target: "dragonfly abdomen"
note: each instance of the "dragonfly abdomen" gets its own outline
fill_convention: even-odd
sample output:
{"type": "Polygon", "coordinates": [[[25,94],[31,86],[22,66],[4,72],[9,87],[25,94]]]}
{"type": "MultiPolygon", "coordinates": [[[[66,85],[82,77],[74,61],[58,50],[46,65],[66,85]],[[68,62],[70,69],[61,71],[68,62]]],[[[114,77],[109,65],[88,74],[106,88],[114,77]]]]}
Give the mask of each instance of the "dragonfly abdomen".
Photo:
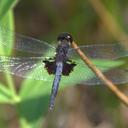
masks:
{"type": "Polygon", "coordinates": [[[55,99],[56,96],[58,91],[59,83],[61,79],[62,72],[63,68],[63,63],[62,62],[58,62],[56,65],[56,71],[54,81],[52,86],[52,90],[50,100],[49,109],[52,110],[54,105],[55,99]]]}

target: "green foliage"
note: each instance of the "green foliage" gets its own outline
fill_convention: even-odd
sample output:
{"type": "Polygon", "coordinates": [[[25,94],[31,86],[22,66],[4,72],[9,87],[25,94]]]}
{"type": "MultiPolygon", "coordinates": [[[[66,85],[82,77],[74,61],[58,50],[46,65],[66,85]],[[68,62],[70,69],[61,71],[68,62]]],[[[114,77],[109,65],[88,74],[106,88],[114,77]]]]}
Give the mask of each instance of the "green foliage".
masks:
{"type": "Polygon", "coordinates": [[[6,85],[0,84],[0,103],[11,103],[11,94],[10,90],[6,87],[4,86],[6,85]]]}
{"type": "MultiPolygon", "coordinates": [[[[14,96],[15,98],[15,92],[14,85],[13,85],[11,76],[9,74],[5,74],[5,79],[7,80],[9,88],[8,91],[7,90],[5,86],[4,89],[3,88],[2,83],[0,87],[2,88],[0,89],[5,91],[4,92],[4,94],[3,92],[5,98],[4,99],[6,100],[2,102],[6,102],[8,98],[8,101],[9,99],[11,103],[12,101],[12,96],[15,100],[14,96]],[[10,94],[11,94],[10,96],[8,95],[9,93],[7,93],[9,90],[10,89],[10,94]]],[[[11,9],[10,10],[8,5],[8,11],[6,13],[2,13],[2,10],[0,11],[2,15],[1,14],[0,23],[0,27],[6,25],[6,26],[8,29],[12,29],[14,27],[13,24],[13,13],[11,9]]],[[[0,49],[0,53],[6,55],[8,55],[12,52],[10,51],[12,50],[6,49],[5,48],[1,46],[0,49]]],[[[7,4],[9,5],[7,1],[6,2],[3,0],[3,1],[1,0],[0,2],[1,8],[3,8],[7,6],[7,4]]],[[[5,35],[0,34],[0,41],[2,41],[5,36],[5,35]]],[[[13,47],[13,41],[10,41],[8,45],[11,47],[13,47]]],[[[8,39],[10,37],[9,34],[6,33],[8,39]]],[[[10,6],[11,8],[11,3],[10,6]]],[[[1,28],[0,30],[1,32],[1,28]]]]}
{"type": "Polygon", "coordinates": [[[14,5],[16,4],[17,0],[1,0],[0,3],[0,19],[2,19],[8,12],[9,14],[9,12],[14,5]]]}

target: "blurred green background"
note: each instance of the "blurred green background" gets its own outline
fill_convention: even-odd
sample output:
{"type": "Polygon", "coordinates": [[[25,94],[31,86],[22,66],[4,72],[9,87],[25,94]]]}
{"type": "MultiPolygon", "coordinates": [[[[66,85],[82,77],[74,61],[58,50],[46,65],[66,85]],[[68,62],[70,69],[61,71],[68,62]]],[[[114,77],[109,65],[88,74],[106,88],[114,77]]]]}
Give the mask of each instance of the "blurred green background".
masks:
{"type": "MultiPolygon", "coordinates": [[[[115,42],[119,42],[119,40],[127,40],[128,24],[128,0],[110,0],[112,1],[104,0],[46,0],[37,0],[39,1],[31,0],[23,0],[19,1],[11,0],[0,0],[0,25],[9,26],[10,29],[15,29],[16,32],[20,33],[40,39],[48,42],[55,43],[57,35],[61,32],[67,32],[71,33],[76,41],[80,44],[110,43],[115,42]]],[[[46,87],[46,89],[40,85],[45,84],[40,81],[36,82],[32,81],[25,81],[21,84],[22,79],[13,77],[16,87],[14,93],[13,90],[14,98],[13,103],[8,102],[8,100],[4,100],[7,102],[1,102],[0,109],[0,128],[38,128],[42,127],[47,128],[110,128],[128,128],[128,121],[127,123],[128,116],[128,108],[121,104],[119,100],[109,90],[102,86],[93,87],[85,86],[80,85],[80,86],[67,87],[59,92],[57,97],[56,106],[53,112],[47,113],[48,96],[47,96],[50,92],[51,87],[46,87]],[[20,98],[16,96],[15,91],[19,90],[20,96],[24,99],[22,103],[20,103],[20,98]],[[34,99],[28,98],[33,95],[34,99]],[[21,85],[23,86],[20,91],[21,85]],[[43,91],[45,93],[42,95],[43,91]]],[[[128,93],[126,86],[123,86],[122,91],[128,93]]],[[[128,44],[124,41],[125,42],[120,42],[128,49],[128,44]]],[[[3,80],[4,83],[7,83],[6,80],[3,80]]]]}

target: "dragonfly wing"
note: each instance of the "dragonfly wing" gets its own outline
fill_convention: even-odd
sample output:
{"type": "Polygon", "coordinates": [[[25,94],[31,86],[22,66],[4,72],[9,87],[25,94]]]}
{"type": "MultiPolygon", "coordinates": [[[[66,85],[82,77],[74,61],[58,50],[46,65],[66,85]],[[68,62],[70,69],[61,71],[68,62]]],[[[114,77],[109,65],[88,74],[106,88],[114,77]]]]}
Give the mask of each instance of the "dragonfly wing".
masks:
{"type": "Polygon", "coordinates": [[[2,40],[0,40],[0,45],[3,45],[5,47],[13,49],[10,47],[9,47],[9,43],[10,41],[14,42],[13,50],[14,49],[18,51],[36,54],[39,55],[43,55],[47,53],[47,51],[51,51],[50,52],[52,55],[55,51],[55,47],[44,41],[37,40],[37,39],[26,36],[19,34],[16,33],[5,28],[0,27],[0,35],[2,35],[2,40]],[[8,35],[8,38],[5,36],[8,35]]]}
{"type": "MultiPolygon", "coordinates": [[[[105,72],[103,72],[106,77],[115,84],[124,84],[128,83],[128,71],[127,71],[120,69],[115,68],[110,70],[109,70],[105,72]]],[[[93,76],[95,77],[88,79],[90,80],[85,81],[85,84],[90,85],[100,85],[105,83],[98,78],[99,77],[93,76]]]]}
{"type": "Polygon", "coordinates": [[[1,56],[0,59],[0,70],[1,72],[5,72],[15,75],[19,76],[23,78],[29,78],[38,80],[51,81],[53,77],[52,75],[49,75],[44,67],[43,59],[45,58],[41,57],[20,57],[22,58],[14,57],[9,57],[1,56]]]}
{"type": "MultiPolygon", "coordinates": [[[[80,60],[76,60],[76,65],[73,70],[69,75],[68,77],[66,76],[62,76],[62,83],[66,81],[67,82],[69,82],[69,84],[74,84],[78,83],[82,84],[81,83],[85,85],[99,85],[104,84],[94,73],[94,72],[90,71],[92,70],[88,68],[88,67],[83,61],[79,59],[80,60]]],[[[103,72],[105,76],[115,84],[121,84],[128,83],[128,67],[120,66],[124,63],[123,62],[119,62],[111,61],[108,62],[108,60],[92,60],[95,65],[103,72]]]]}
{"type": "MultiPolygon", "coordinates": [[[[45,63],[43,63],[45,59],[44,57],[20,57],[22,58],[14,57],[7,57],[1,56],[0,59],[0,70],[1,72],[5,72],[22,77],[23,78],[28,78],[37,80],[41,80],[49,82],[53,81],[54,77],[54,75],[48,73],[45,67],[45,63]]],[[[99,80],[91,70],[85,65],[83,61],[79,59],[80,60],[76,60],[76,64],[70,74],[65,76],[62,76],[61,83],[62,84],[67,84],[65,85],[72,84],[81,83],[87,85],[94,85],[103,84],[101,80],[99,80]]],[[[112,63],[112,61],[110,66],[109,64],[106,60],[103,61],[102,59],[102,65],[98,65],[98,63],[97,61],[93,61],[93,63],[97,65],[97,67],[101,69],[109,79],[113,82],[117,84],[126,83],[128,82],[128,67],[126,67],[126,69],[122,66],[123,67],[118,67],[122,64],[118,63],[112,63]],[[108,64],[109,66],[107,66],[107,62],[108,64]]]]}
{"type": "MultiPolygon", "coordinates": [[[[128,56],[128,52],[127,49],[123,48],[120,44],[116,43],[114,44],[103,44],[89,45],[81,46],[79,47],[83,53],[89,57],[90,58],[92,58],[97,59],[95,58],[104,59],[116,59],[126,56],[128,56]]],[[[75,48],[74,50],[73,48],[69,50],[69,57],[73,59],[78,58],[79,58],[79,56],[75,48]]]]}
{"type": "MultiPolygon", "coordinates": [[[[118,44],[98,44],[100,45],[95,45],[81,46],[79,47],[83,53],[89,57],[93,62],[112,82],[116,84],[127,83],[128,81],[128,65],[122,66],[125,62],[123,61],[120,62],[120,59],[124,57],[124,58],[128,56],[128,51],[126,50],[118,44]]],[[[75,82],[78,83],[82,81],[84,81],[84,84],[91,85],[103,84],[103,82],[95,76],[95,75],[86,65],[80,58],[80,57],[77,52],[76,49],[70,49],[68,54],[69,58],[70,59],[76,62],[78,64],[74,67],[74,71],[69,75],[71,76],[72,74],[72,81],[78,80],[75,82]]]]}

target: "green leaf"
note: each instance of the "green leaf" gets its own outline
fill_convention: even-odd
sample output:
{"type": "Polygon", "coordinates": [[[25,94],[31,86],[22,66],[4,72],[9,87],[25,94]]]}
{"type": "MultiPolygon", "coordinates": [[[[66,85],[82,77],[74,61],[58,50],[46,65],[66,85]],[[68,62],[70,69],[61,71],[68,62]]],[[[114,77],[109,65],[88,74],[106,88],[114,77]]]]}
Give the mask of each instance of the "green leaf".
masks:
{"type": "MultiPolygon", "coordinates": [[[[12,54],[11,53],[11,52],[13,45],[14,41],[13,40],[13,32],[11,33],[6,31],[6,30],[7,29],[8,30],[12,30],[14,29],[13,18],[13,10],[11,9],[9,9],[0,20],[0,55],[5,55],[3,56],[8,55],[12,54]],[[3,45],[5,40],[6,42],[7,40],[8,45],[10,48],[10,49],[9,49],[3,45]],[[3,29],[5,26],[6,28],[6,29],[5,29],[3,29]]],[[[5,73],[4,76],[5,74],[5,78],[10,91],[12,96],[12,100],[15,102],[16,97],[16,93],[12,78],[11,78],[10,74],[5,73]]],[[[0,2],[2,3],[2,5],[0,3],[0,7],[1,5],[2,7],[2,10],[5,6],[7,4],[7,0],[3,1],[5,0],[1,0],[0,2]],[[3,3],[5,2],[6,4],[4,4],[3,3]]]]}
{"type": "Polygon", "coordinates": [[[40,81],[36,80],[27,79],[22,83],[21,88],[19,94],[20,98],[21,96],[21,101],[18,105],[18,109],[19,115],[25,119],[27,119],[25,120],[31,124],[31,122],[34,126],[34,123],[38,123],[36,122],[43,116],[45,116],[48,110],[49,97],[48,93],[49,95],[51,91],[51,87],[52,83],[44,81],[38,80],[40,81]]]}
{"type": "Polygon", "coordinates": [[[11,103],[11,93],[9,89],[4,85],[1,83],[0,84],[0,103],[11,103]]]}
{"type": "Polygon", "coordinates": [[[50,95],[51,88],[47,82],[32,80],[25,80],[25,83],[24,81],[22,85],[21,85],[22,87],[19,94],[21,99],[21,102],[17,104],[18,114],[19,112],[20,117],[22,117],[26,123],[27,124],[31,126],[36,125],[39,120],[40,120],[43,115],[43,118],[46,114],[48,110],[49,97],[48,92],[50,95]]]}
{"type": "Polygon", "coordinates": [[[13,31],[7,31],[9,30],[13,30],[14,29],[13,18],[13,12],[11,11],[9,11],[0,22],[0,54],[3,55],[10,55],[11,53],[11,49],[13,46],[14,41],[13,40],[14,36],[12,35],[14,34],[13,31]],[[7,41],[5,42],[9,45],[7,46],[11,48],[10,49],[6,47],[3,46],[5,45],[3,45],[5,41],[7,41]],[[6,28],[5,26],[6,24],[6,28]]]}
{"type": "Polygon", "coordinates": [[[12,7],[16,4],[17,0],[0,0],[0,20],[7,14],[12,7]]]}

